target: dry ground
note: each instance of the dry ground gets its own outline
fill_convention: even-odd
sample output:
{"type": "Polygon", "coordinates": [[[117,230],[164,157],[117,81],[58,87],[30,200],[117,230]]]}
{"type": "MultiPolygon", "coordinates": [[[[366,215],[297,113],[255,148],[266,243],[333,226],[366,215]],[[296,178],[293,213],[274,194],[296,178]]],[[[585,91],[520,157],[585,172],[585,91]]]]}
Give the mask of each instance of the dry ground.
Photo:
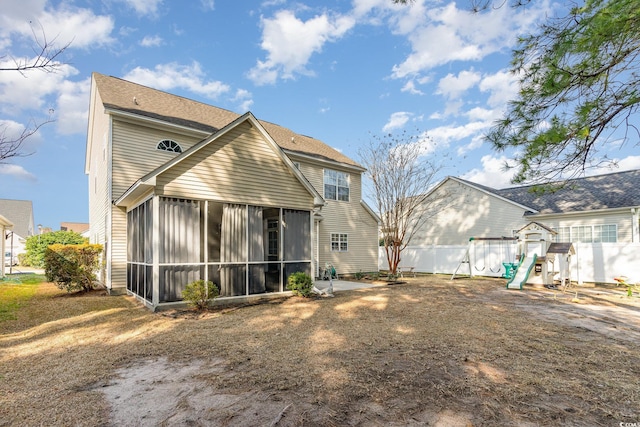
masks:
{"type": "Polygon", "coordinates": [[[343,292],[332,298],[309,300],[290,298],[264,304],[199,314],[179,311],[152,314],[129,297],[106,297],[102,291],[73,298],[44,283],[33,300],[19,311],[16,319],[0,323],[0,426],[58,425],[117,426],[128,425],[353,426],[455,425],[492,426],[507,425],[618,426],[622,422],[640,424],[640,297],[626,298],[622,289],[592,289],[569,295],[541,289],[506,291],[501,280],[450,280],[432,275],[411,280],[406,284],[343,292]]]}

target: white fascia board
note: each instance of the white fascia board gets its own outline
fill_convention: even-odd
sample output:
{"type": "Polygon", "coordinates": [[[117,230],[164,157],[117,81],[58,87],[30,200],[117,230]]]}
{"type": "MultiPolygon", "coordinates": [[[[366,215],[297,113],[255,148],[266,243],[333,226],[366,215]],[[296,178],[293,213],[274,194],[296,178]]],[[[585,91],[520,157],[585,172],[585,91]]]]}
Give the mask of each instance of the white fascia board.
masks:
{"type": "Polygon", "coordinates": [[[105,108],[105,113],[112,115],[110,116],[118,117],[127,121],[131,121],[139,123],[143,122],[151,124],[155,127],[163,127],[168,129],[185,133],[190,133],[197,137],[203,137],[203,138],[212,134],[212,132],[205,131],[186,126],[174,124],[166,121],[128,112],[126,112],[116,109],[105,108]]]}
{"type": "Polygon", "coordinates": [[[381,220],[381,219],[373,210],[364,200],[360,200],[360,202],[363,207],[376,221],[380,226],[381,220]]]}
{"type": "Polygon", "coordinates": [[[154,188],[156,184],[156,177],[154,176],[146,180],[141,179],[137,181],[128,189],[118,199],[114,201],[114,204],[119,207],[127,207],[133,202],[141,197],[150,190],[154,188]]]}
{"type": "Polygon", "coordinates": [[[1,215],[0,216],[0,225],[6,228],[11,228],[15,225],[12,222],[5,217],[1,215]]]}
{"type": "Polygon", "coordinates": [[[323,166],[330,166],[340,168],[353,170],[361,173],[366,171],[366,169],[360,166],[352,165],[332,160],[323,159],[309,154],[302,154],[298,152],[285,149],[281,148],[284,153],[293,158],[298,158],[307,160],[314,163],[317,163],[323,166]]]}

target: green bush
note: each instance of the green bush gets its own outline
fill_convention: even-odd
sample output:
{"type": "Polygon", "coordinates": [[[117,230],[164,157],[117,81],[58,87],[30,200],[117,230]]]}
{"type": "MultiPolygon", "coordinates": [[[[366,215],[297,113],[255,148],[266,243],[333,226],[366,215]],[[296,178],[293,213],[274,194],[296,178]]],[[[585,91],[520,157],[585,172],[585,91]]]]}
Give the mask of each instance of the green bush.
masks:
{"type": "Polygon", "coordinates": [[[188,284],[182,292],[182,296],[183,300],[200,310],[206,309],[210,301],[218,297],[219,293],[218,288],[210,281],[199,280],[188,284]]]}
{"type": "Polygon", "coordinates": [[[21,266],[28,266],[27,261],[27,254],[25,253],[21,253],[17,255],[18,260],[18,264],[21,266]]]}
{"type": "Polygon", "coordinates": [[[45,252],[50,245],[58,244],[65,245],[79,245],[88,243],[87,239],[78,233],[71,231],[55,231],[47,233],[31,236],[27,238],[25,246],[26,252],[26,256],[24,259],[25,265],[40,268],[44,267],[45,252]]]}
{"type": "Polygon", "coordinates": [[[304,297],[310,297],[312,294],[313,283],[311,277],[307,274],[303,272],[296,272],[291,274],[288,278],[287,289],[291,290],[295,294],[304,297]]]}
{"type": "Polygon", "coordinates": [[[75,291],[87,291],[95,288],[97,284],[96,276],[95,272],[99,269],[100,255],[103,249],[101,245],[95,244],[65,245],[59,244],[50,245],[45,251],[44,256],[45,275],[48,281],[53,282],[60,288],[68,292],[75,291]]]}

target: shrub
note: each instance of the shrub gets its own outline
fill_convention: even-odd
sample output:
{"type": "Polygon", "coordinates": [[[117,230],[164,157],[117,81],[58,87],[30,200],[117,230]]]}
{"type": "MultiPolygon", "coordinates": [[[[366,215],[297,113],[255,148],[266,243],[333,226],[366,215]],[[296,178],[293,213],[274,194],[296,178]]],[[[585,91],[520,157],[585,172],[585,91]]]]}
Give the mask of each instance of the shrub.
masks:
{"type": "Polygon", "coordinates": [[[44,261],[46,249],[51,245],[57,244],[66,245],[79,245],[88,243],[87,239],[78,233],[71,231],[56,231],[32,236],[27,238],[25,246],[26,252],[25,265],[41,268],[45,265],[44,261]]]}
{"type": "Polygon", "coordinates": [[[287,289],[291,290],[295,294],[304,297],[308,297],[312,295],[313,283],[311,277],[307,274],[303,272],[296,272],[289,275],[288,280],[287,289]]]}
{"type": "Polygon", "coordinates": [[[97,282],[95,273],[99,267],[100,255],[103,249],[101,245],[95,244],[67,245],[55,244],[50,246],[45,250],[44,257],[45,274],[48,281],[53,282],[60,288],[68,292],[75,291],[87,291],[95,288],[97,282]]]}
{"type": "Polygon", "coordinates": [[[200,310],[206,309],[210,301],[218,297],[219,293],[218,288],[210,281],[199,280],[188,284],[182,292],[182,297],[184,301],[200,310]]]}

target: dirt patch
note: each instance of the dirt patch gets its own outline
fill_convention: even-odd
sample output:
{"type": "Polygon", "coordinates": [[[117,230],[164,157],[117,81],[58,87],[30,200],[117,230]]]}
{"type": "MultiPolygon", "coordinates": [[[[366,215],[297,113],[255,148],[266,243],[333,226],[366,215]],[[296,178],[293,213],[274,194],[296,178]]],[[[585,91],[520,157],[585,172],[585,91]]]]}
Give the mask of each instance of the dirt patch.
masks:
{"type": "Polygon", "coordinates": [[[45,285],[41,296],[19,312],[17,320],[0,323],[0,425],[278,425],[366,426],[545,425],[617,425],[621,422],[640,422],[640,299],[623,297],[624,291],[592,289],[570,294],[546,290],[507,291],[502,281],[490,279],[456,280],[435,276],[406,279],[406,284],[336,293],[336,297],[311,300],[294,298],[245,307],[196,314],[187,310],[152,314],[127,297],[55,298],[56,291],[45,285]]]}

